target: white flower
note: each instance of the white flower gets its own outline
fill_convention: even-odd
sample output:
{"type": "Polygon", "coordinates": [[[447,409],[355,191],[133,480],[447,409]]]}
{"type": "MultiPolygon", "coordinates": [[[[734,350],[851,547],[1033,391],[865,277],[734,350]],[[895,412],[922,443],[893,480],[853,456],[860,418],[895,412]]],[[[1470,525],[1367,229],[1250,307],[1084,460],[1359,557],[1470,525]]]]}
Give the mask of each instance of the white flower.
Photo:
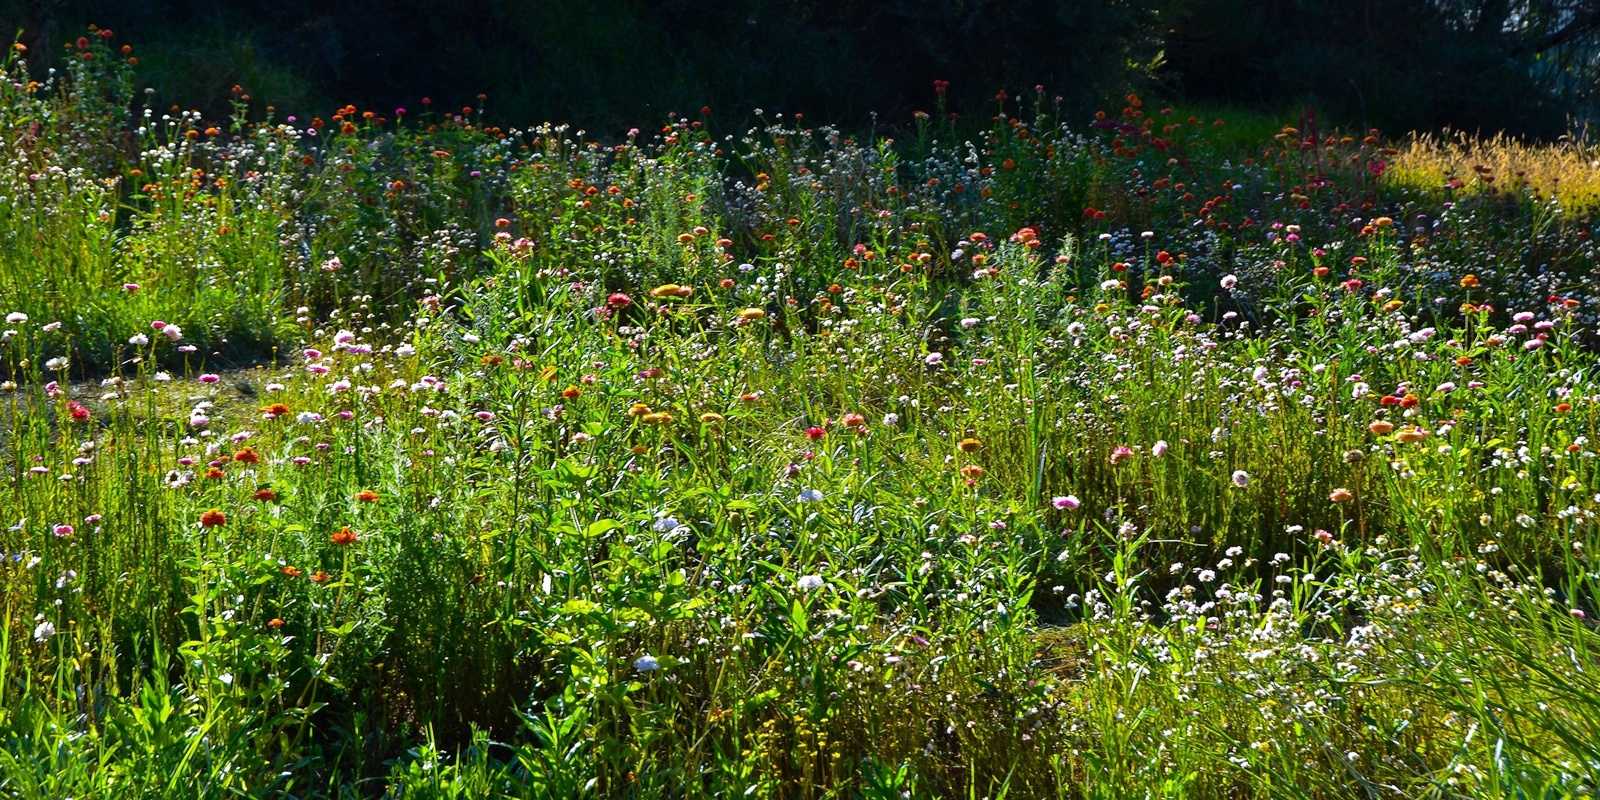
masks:
{"type": "Polygon", "coordinates": [[[939,352],[931,352],[924,359],[926,364],[931,366],[941,364],[944,358],[943,354],[939,352]]]}
{"type": "Polygon", "coordinates": [[[653,656],[647,654],[639,657],[633,662],[633,667],[640,672],[650,672],[660,669],[660,662],[653,656]]]}
{"type": "Polygon", "coordinates": [[[1240,488],[1245,488],[1249,486],[1252,480],[1250,475],[1245,470],[1237,470],[1232,473],[1231,479],[1234,485],[1240,488]]]}
{"type": "Polygon", "coordinates": [[[48,360],[45,363],[46,368],[53,371],[65,369],[69,363],[66,357],[56,357],[48,360]]]}
{"type": "Polygon", "coordinates": [[[169,323],[160,330],[162,334],[171,341],[175,342],[181,340],[183,333],[182,328],[178,325],[169,323]]]}
{"type": "Polygon", "coordinates": [[[394,352],[395,355],[400,358],[408,358],[414,355],[416,352],[415,348],[408,342],[397,347],[394,352]]]}
{"type": "Polygon", "coordinates": [[[32,633],[36,642],[46,642],[56,634],[57,630],[55,625],[48,620],[40,621],[32,633]]]}
{"type": "Polygon", "coordinates": [[[142,347],[149,344],[149,337],[141,333],[140,334],[136,334],[128,339],[128,343],[132,345],[142,347]]]}
{"type": "Polygon", "coordinates": [[[802,503],[817,502],[823,499],[823,495],[819,490],[813,489],[805,489],[798,495],[798,502],[802,503]]]}
{"type": "Polygon", "coordinates": [[[1159,458],[1167,451],[1168,446],[1165,440],[1158,440],[1152,447],[1150,452],[1151,452],[1152,457],[1159,458]]]}
{"type": "Polygon", "coordinates": [[[1198,580],[1203,583],[1208,583],[1213,581],[1216,577],[1214,571],[1207,569],[1203,569],[1198,574],[1198,580]]]}
{"type": "Polygon", "coordinates": [[[884,416],[883,423],[886,427],[893,427],[897,425],[900,420],[898,415],[894,413],[889,413],[884,416]]]}
{"type": "Polygon", "coordinates": [[[818,575],[804,575],[799,578],[796,584],[799,589],[803,590],[808,590],[820,588],[824,585],[824,581],[822,577],[818,575]]]}
{"type": "Polygon", "coordinates": [[[1234,275],[1230,274],[1223,277],[1220,282],[1221,289],[1229,290],[1233,289],[1238,284],[1238,278],[1234,275]]]}
{"type": "Polygon", "coordinates": [[[13,312],[7,315],[6,320],[6,324],[19,324],[26,323],[29,318],[27,314],[20,312],[13,312]]]}

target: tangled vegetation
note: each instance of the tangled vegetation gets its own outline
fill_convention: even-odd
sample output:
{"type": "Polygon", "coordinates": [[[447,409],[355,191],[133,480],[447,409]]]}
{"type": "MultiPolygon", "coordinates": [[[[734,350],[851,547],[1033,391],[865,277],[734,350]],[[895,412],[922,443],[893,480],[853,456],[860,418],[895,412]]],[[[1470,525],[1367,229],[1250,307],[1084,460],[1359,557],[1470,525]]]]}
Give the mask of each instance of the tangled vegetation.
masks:
{"type": "Polygon", "coordinates": [[[1384,138],[1287,128],[1243,157],[1226,145],[1226,124],[1128,101],[1092,120],[1057,119],[1047,96],[997,97],[993,130],[969,143],[938,113],[915,120],[915,138],[859,138],[791,116],[730,136],[687,114],[615,142],[559,127],[501,131],[462,111],[342,109],[327,119],[208,121],[139,107],[123,52],[100,32],[79,40],[72,71],[38,80],[11,59],[0,93],[0,313],[0,416],[0,797],[1582,797],[1600,781],[1600,633],[1595,629],[1599,494],[1594,221],[1533,182],[1398,178],[1384,138]]]}

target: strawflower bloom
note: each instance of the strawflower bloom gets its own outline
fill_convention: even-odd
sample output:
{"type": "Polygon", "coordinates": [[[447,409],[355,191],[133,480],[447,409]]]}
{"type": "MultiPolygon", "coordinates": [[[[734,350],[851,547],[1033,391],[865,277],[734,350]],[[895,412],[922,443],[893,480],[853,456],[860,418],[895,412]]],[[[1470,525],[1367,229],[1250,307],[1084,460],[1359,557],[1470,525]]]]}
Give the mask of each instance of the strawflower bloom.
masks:
{"type": "Polygon", "coordinates": [[[208,528],[217,527],[226,524],[227,518],[223,511],[213,508],[202,513],[199,521],[202,526],[208,528]]]}

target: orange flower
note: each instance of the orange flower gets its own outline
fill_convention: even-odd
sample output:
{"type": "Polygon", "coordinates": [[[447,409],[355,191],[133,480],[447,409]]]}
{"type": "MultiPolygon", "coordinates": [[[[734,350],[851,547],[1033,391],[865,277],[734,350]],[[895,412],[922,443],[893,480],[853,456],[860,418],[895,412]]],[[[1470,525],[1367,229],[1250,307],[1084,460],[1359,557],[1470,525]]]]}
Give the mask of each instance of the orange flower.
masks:
{"type": "Polygon", "coordinates": [[[275,403],[260,409],[263,414],[271,415],[275,419],[280,418],[291,413],[291,409],[285,403],[275,403]]]}
{"type": "Polygon", "coordinates": [[[642,445],[636,445],[630,448],[630,453],[634,455],[643,455],[649,452],[649,448],[642,445]]]}
{"type": "Polygon", "coordinates": [[[297,578],[302,576],[302,571],[291,565],[286,565],[281,568],[280,572],[284,575],[291,578],[297,578]]]}
{"type": "Polygon", "coordinates": [[[962,439],[956,446],[961,452],[974,452],[982,448],[982,444],[980,440],[970,437],[962,439]]]}
{"type": "Polygon", "coordinates": [[[355,499],[361,502],[368,503],[379,501],[379,496],[377,492],[370,490],[362,490],[355,495],[355,499]]]}
{"type": "Polygon", "coordinates": [[[1373,434],[1380,435],[1385,435],[1393,431],[1395,426],[1391,423],[1385,420],[1375,420],[1367,426],[1373,434]]]}
{"type": "Polygon", "coordinates": [[[346,525],[338,531],[334,533],[330,536],[330,541],[335,544],[342,547],[347,546],[356,542],[358,538],[357,534],[346,525]]]}
{"type": "Polygon", "coordinates": [[[255,464],[260,462],[260,455],[250,447],[245,447],[237,451],[233,456],[233,460],[245,464],[255,464]]]}
{"type": "Polygon", "coordinates": [[[570,386],[562,391],[561,396],[565,399],[570,401],[578,399],[581,395],[581,389],[576,386],[570,386]]]}
{"type": "Polygon", "coordinates": [[[217,527],[226,524],[227,518],[223,512],[217,509],[213,508],[202,513],[200,517],[200,524],[204,527],[208,528],[217,527]]]}
{"type": "Polygon", "coordinates": [[[224,472],[218,467],[210,467],[204,474],[205,479],[220,479],[224,477],[224,472]]]}
{"type": "Polygon", "coordinates": [[[268,627],[275,629],[278,629],[283,627],[285,623],[281,618],[273,618],[267,622],[268,627]]]}
{"type": "Polygon", "coordinates": [[[270,489],[263,488],[256,491],[253,496],[253,499],[264,502],[271,502],[277,499],[276,493],[270,489]]]}
{"type": "Polygon", "coordinates": [[[1564,402],[1557,404],[1554,408],[1557,413],[1565,413],[1570,411],[1572,407],[1570,404],[1564,402]]]}
{"type": "Polygon", "coordinates": [[[700,415],[700,422],[708,424],[714,424],[723,422],[725,418],[723,415],[713,412],[708,412],[700,415]]]}
{"type": "Polygon", "coordinates": [[[1464,288],[1476,288],[1479,284],[1479,280],[1474,274],[1469,274],[1460,279],[1460,286],[1464,288]]]}
{"type": "Polygon", "coordinates": [[[1427,430],[1411,426],[1409,426],[1397,432],[1396,437],[1401,443],[1416,443],[1425,440],[1430,434],[1427,430]]]}
{"type": "Polygon", "coordinates": [[[309,576],[311,581],[319,585],[327,582],[331,580],[332,576],[326,572],[320,570],[309,576]]]}
{"type": "Polygon", "coordinates": [[[975,479],[982,476],[986,470],[976,465],[969,464],[962,467],[959,471],[961,476],[970,480],[975,479]]]}

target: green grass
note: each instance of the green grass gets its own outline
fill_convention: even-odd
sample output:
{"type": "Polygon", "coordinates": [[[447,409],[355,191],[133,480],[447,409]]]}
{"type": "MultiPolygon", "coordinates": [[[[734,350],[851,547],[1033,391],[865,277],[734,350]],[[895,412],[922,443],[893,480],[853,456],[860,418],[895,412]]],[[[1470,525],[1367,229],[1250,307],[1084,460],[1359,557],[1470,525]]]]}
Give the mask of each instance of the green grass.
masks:
{"type": "Polygon", "coordinates": [[[108,57],[34,92],[1,87],[9,168],[1,266],[8,334],[0,348],[0,604],[0,797],[1592,797],[1600,769],[1596,456],[1592,223],[1524,197],[1465,197],[1383,186],[1368,168],[1382,144],[1338,141],[1232,162],[1217,129],[1112,111],[1108,126],[1022,114],[969,145],[938,124],[895,144],[782,121],[731,138],[684,118],[625,142],[595,143],[559,127],[499,131],[473,118],[383,122],[348,109],[321,125],[237,119],[233,127],[122,116],[108,57]]]}

